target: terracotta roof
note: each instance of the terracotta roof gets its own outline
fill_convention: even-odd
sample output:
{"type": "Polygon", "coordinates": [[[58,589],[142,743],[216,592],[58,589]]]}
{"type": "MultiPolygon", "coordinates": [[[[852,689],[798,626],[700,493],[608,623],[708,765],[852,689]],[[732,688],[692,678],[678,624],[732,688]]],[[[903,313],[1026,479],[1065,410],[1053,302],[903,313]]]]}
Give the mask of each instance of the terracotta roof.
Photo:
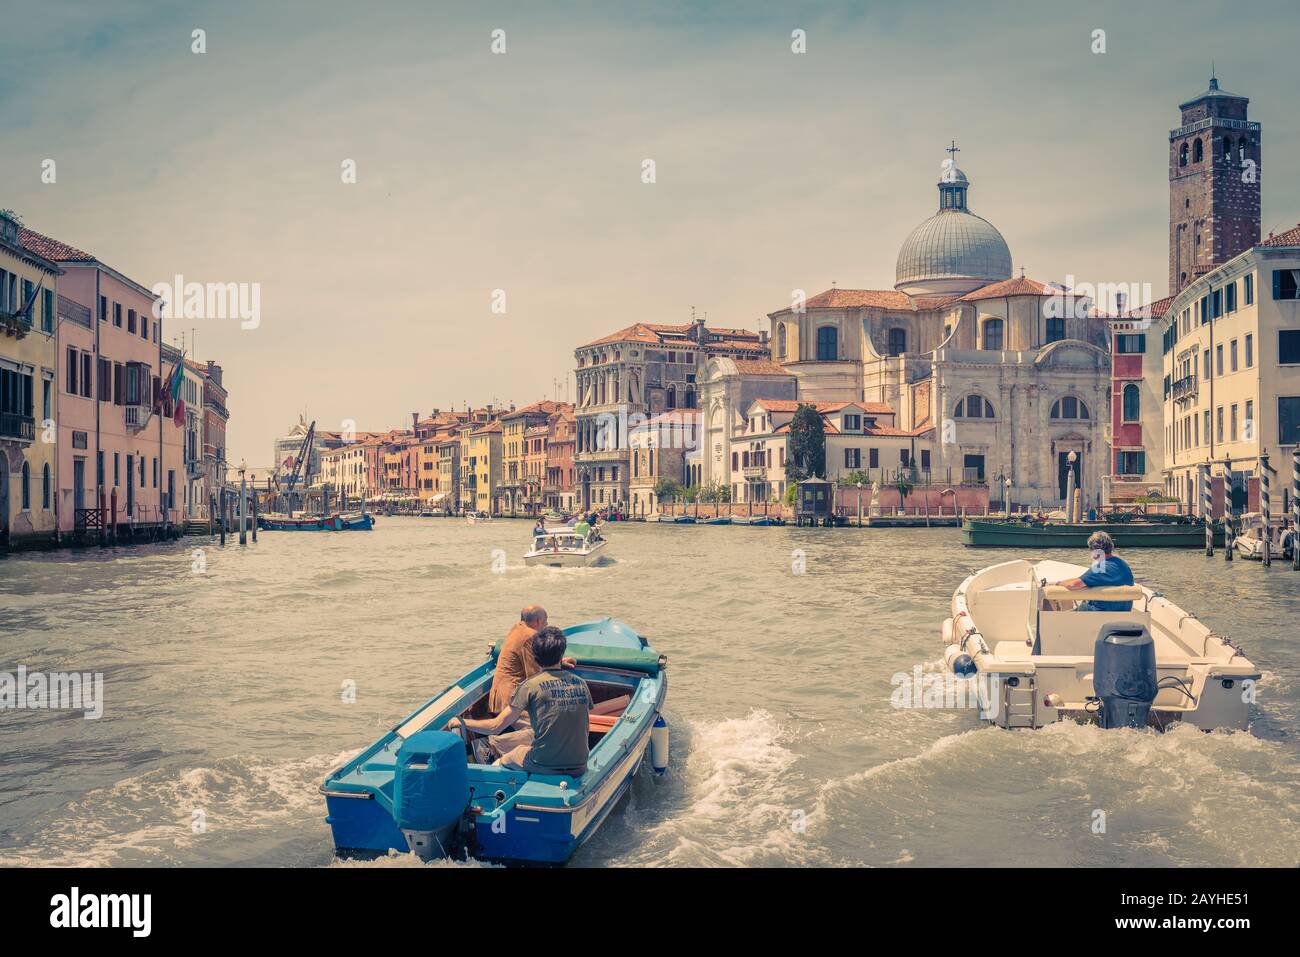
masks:
{"type": "Polygon", "coordinates": [[[748,330],[706,326],[710,339],[706,342],[698,342],[688,336],[696,324],[669,325],[642,323],[638,322],[616,332],[585,344],[582,348],[617,342],[637,342],[654,345],[719,345],[733,347],[749,347],[764,349],[758,333],[748,330]]]}
{"type": "Polygon", "coordinates": [[[770,359],[732,359],[738,372],[745,375],[790,375],[791,373],[778,363],[770,359]]]}
{"type": "MultiPolygon", "coordinates": [[[[912,312],[940,308],[956,300],[957,296],[941,296],[912,298],[896,290],[870,290],[833,288],[806,299],[805,306],[809,308],[846,308],[869,307],[912,312]]],[[[788,308],[777,312],[788,311],[788,308]]]]}
{"type": "MultiPolygon", "coordinates": [[[[502,414],[502,418],[514,418],[522,415],[539,413],[549,415],[553,414],[568,404],[549,400],[541,400],[528,406],[502,414]]],[[[567,407],[571,409],[572,405],[567,407]]]]}
{"type": "Polygon", "coordinates": [[[1058,296],[1068,294],[1065,290],[1021,276],[988,285],[962,296],[961,301],[975,301],[1012,296],[1058,296]]]}
{"type": "Polygon", "coordinates": [[[763,398],[755,401],[766,409],[773,412],[795,412],[800,405],[811,405],[821,414],[836,411],[850,405],[861,407],[866,412],[874,415],[895,414],[895,410],[887,404],[871,402],[814,402],[794,400],[767,399],[763,398]]]}
{"type": "Polygon", "coordinates": [[[1275,234],[1270,234],[1266,239],[1259,243],[1260,246],[1267,247],[1300,246],[1300,223],[1298,225],[1281,233],[1275,234]]]}
{"type": "Polygon", "coordinates": [[[491,422],[471,432],[471,436],[487,434],[503,431],[500,419],[491,422]]]}
{"type": "Polygon", "coordinates": [[[57,262],[96,262],[96,257],[89,253],[24,227],[20,229],[19,238],[23,247],[49,260],[57,262]]]}
{"type": "Polygon", "coordinates": [[[1176,296],[1172,295],[1155,301],[1146,306],[1138,307],[1122,314],[1122,318],[1160,318],[1164,316],[1176,296]]]}

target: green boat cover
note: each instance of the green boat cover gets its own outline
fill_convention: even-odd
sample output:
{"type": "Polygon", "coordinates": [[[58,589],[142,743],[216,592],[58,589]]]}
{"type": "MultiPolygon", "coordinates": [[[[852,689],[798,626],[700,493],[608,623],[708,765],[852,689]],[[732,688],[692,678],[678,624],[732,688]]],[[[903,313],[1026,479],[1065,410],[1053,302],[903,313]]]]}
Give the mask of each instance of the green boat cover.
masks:
{"type": "MultiPolygon", "coordinates": [[[[632,629],[621,622],[610,618],[575,625],[565,629],[567,644],[566,656],[573,657],[581,664],[600,667],[609,667],[655,675],[660,671],[660,654],[632,629]]],[[[504,639],[500,639],[493,645],[492,656],[494,661],[499,655],[504,639]]]]}

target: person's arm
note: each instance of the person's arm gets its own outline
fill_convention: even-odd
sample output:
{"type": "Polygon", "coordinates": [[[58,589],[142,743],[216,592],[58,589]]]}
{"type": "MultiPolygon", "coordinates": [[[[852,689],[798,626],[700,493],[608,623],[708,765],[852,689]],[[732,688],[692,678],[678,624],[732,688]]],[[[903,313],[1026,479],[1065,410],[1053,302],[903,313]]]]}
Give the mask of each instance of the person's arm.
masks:
{"type": "Polygon", "coordinates": [[[494,718],[486,719],[463,719],[459,717],[454,717],[448,722],[447,731],[453,731],[462,724],[469,729],[484,734],[492,735],[500,733],[504,728],[513,724],[523,713],[521,708],[511,706],[494,718]]]}
{"type": "Polygon", "coordinates": [[[1081,578],[1076,578],[1058,582],[1057,584],[1071,590],[1078,590],[1089,587],[1081,578]]]}
{"type": "Polygon", "coordinates": [[[566,669],[572,669],[576,668],[577,662],[575,658],[571,657],[565,657],[561,659],[561,666],[566,669]]]}

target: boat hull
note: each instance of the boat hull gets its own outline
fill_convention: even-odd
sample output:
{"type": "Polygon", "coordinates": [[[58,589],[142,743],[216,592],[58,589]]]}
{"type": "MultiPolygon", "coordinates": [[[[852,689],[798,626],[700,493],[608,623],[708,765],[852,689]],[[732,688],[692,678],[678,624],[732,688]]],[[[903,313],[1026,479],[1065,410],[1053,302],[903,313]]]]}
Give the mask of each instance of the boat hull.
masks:
{"type": "Polygon", "coordinates": [[[370,530],[374,524],[373,516],[368,514],[349,516],[344,515],[324,516],[309,518],[283,518],[268,516],[258,516],[259,529],[270,531],[343,531],[370,530]]]}
{"type": "Polygon", "coordinates": [[[563,550],[553,550],[531,551],[524,555],[524,565],[531,567],[535,566],[565,568],[590,566],[596,564],[606,553],[606,543],[602,541],[595,544],[591,549],[585,551],[563,550]]]}
{"type": "MultiPolygon", "coordinates": [[[[1027,522],[974,519],[966,519],[962,521],[961,538],[963,544],[978,547],[1020,547],[1085,549],[1090,535],[1097,531],[1106,531],[1120,548],[1153,547],[1186,548],[1205,547],[1204,525],[1161,523],[1113,522],[1060,523],[1038,524],[1027,522]]],[[[1215,546],[1223,546],[1222,525],[1216,525],[1214,535],[1215,546]]]]}

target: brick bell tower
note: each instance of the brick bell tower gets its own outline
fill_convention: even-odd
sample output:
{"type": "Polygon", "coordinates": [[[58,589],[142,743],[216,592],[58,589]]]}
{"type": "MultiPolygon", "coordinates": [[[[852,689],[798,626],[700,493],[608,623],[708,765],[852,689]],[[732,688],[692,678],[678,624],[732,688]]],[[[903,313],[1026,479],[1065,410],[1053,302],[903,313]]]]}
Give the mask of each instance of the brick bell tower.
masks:
{"type": "Polygon", "coordinates": [[[1261,124],[1247,120],[1248,98],[1223,91],[1212,74],[1207,91],[1180,105],[1181,125],[1169,133],[1170,226],[1169,245],[1169,291],[1171,296],[1196,277],[1259,243],[1261,226],[1261,124]]]}

